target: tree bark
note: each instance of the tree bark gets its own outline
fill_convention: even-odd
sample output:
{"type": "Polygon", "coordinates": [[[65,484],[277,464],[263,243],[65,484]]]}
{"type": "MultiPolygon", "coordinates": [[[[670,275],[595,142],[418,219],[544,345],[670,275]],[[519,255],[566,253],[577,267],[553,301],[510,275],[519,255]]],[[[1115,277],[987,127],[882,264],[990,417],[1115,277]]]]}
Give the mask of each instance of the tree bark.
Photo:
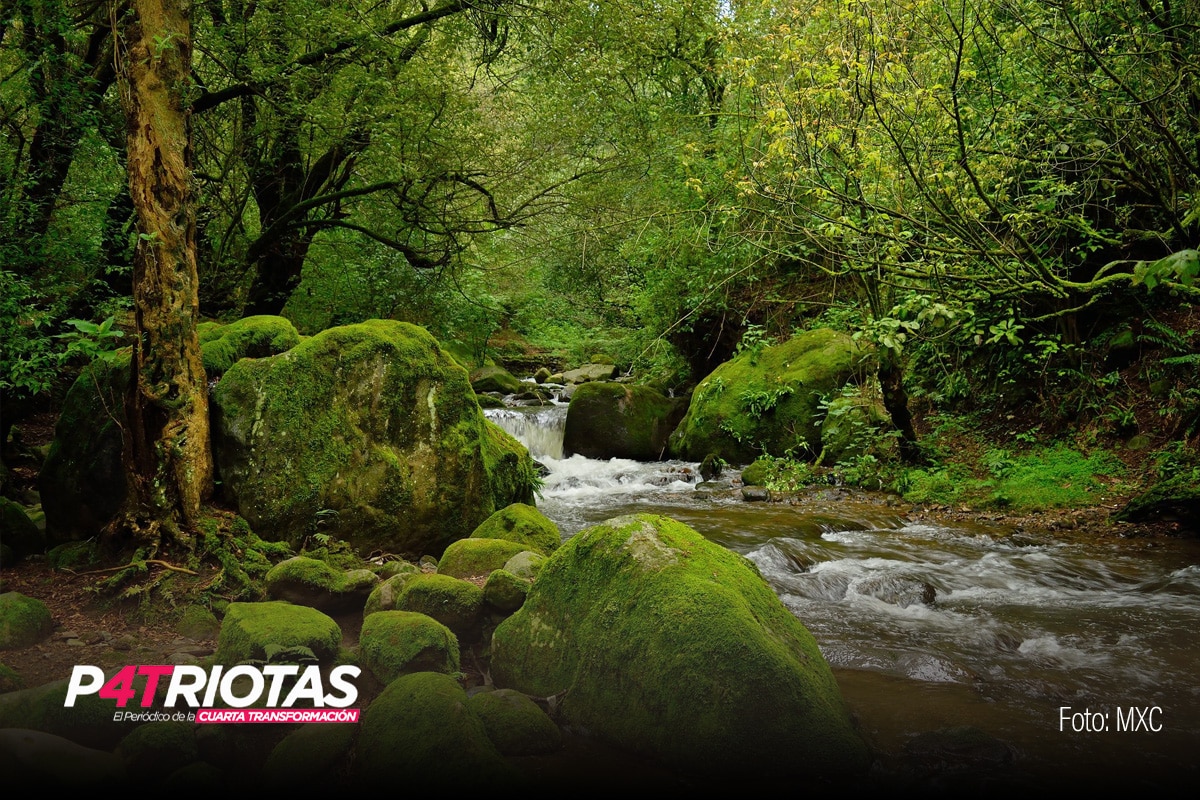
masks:
{"type": "Polygon", "coordinates": [[[134,257],[133,284],[136,324],[124,448],[131,489],[125,511],[115,522],[154,550],[166,536],[179,536],[198,519],[201,502],[212,492],[213,464],[210,447],[207,388],[196,330],[198,311],[195,214],[192,203],[190,118],[184,98],[191,78],[190,0],[135,0],[122,21],[120,48],[121,92],[127,127],[127,165],[130,190],[140,235],[134,257]]]}

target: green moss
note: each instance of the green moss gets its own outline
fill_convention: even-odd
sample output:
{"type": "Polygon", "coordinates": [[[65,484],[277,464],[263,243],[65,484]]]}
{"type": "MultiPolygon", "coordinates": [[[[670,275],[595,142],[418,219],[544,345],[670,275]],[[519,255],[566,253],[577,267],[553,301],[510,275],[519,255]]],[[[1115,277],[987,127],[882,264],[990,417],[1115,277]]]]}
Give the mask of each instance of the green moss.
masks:
{"type": "Polygon", "coordinates": [[[761,452],[779,456],[790,452],[815,458],[821,451],[821,403],[864,371],[869,355],[848,336],[830,329],[817,329],[800,334],[786,343],[771,347],[747,349],[704,379],[694,392],[687,414],[672,439],[672,450],[681,457],[698,461],[713,452],[732,463],[749,463],[761,452]]]}
{"type": "Polygon", "coordinates": [[[0,497],[0,541],[12,548],[15,554],[41,553],[45,548],[45,538],[22,506],[6,498],[0,497]]]}
{"type": "Polygon", "coordinates": [[[185,608],[176,627],[180,635],[195,640],[204,640],[217,636],[220,629],[220,623],[209,609],[201,605],[191,604],[185,608]]]}
{"type": "Polygon", "coordinates": [[[444,791],[462,788],[485,789],[491,792],[513,782],[516,777],[489,738],[483,723],[469,708],[465,691],[452,677],[442,674],[425,672],[402,676],[388,685],[364,713],[355,762],[357,783],[361,789],[393,789],[407,777],[418,779],[421,785],[444,791]]]}
{"type": "Polygon", "coordinates": [[[314,791],[343,790],[345,779],[341,766],[349,759],[358,731],[358,726],[342,724],[313,724],[302,726],[285,736],[271,752],[264,765],[260,776],[264,787],[271,791],[297,790],[310,796],[314,791]]]}
{"type": "Polygon", "coordinates": [[[364,607],[364,618],[379,611],[386,611],[395,609],[405,583],[420,572],[415,569],[411,571],[398,573],[378,584],[372,591],[368,597],[364,607]]]}
{"type": "Polygon", "coordinates": [[[477,693],[468,700],[469,707],[482,721],[489,737],[502,755],[509,756],[527,756],[552,754],[562,748],[562,733],[536,703],[522,693],[507,689],[499,689],[494,691],[477,693]]]}
{"type": "Polygon", "coordinates": [[[651,514],[613,519],[573,536],[548,561],[520,611],[499,625],[493,636],[491,669],[496,684],[540,697],[564,692],[563,719],[611,742],[691,771],[734,775],[747,769],[757,777],[788,777],[799,759],[813,775],[862,771],[867,763],[867,750],[854,731],[837,685],[813,638],[744,558],[712,543],[681,523],[651,514]]]}
{"type": "Polygon", "coordinates": [[[241,358],[260,358],[286,352],[301,342],[300,336],[290,321],[282,317],[265,315],[247,317],[226,325],[208,323],[200,325],[197,330],[201,345],[202,359],[205,370],[210,378],[223,374],[241,358]]]}
{"type": "Polygon", "coordinates": [[[438,564],[438,573],[459,578],[465,578],[486,575],[497,569],[502,568],[509,558],[527,549],[527,545],[517,542],[500,539],[478,538],[469,538],[450,543],[438,564]]]}
{"type": "Polygon", "coordinates": [[[741,478],[744,485],[751,486],[765,486],[767,480],[771,462],[771,459],[757,459],[743,470],[741,474],[741,478]]]}
{"type": "Polygon", "coordinates": [[[147,785],[155,785],[173,772],[200,758],[195,733],[196,726],[192,723],[169,721],[157,721],[140,725],[123,738],[116,751],[126,768],[126,772],[138,782],[147,785]]]}
{"type": "Polygon", "coordinates": [[[504,394],[514,394],[522,390],[522,382],[502,367],[496,366],[483,366],[472,371],[470,377],[472,388],[476,393],[497,392],[504,394]]]}
{"type": "Polygon", "coordinates": [[[403,560],[394,560],[376,565],[371,565],[371,569],[383,580],[402,574],[406,574],[420,572],[419,567],[413,563],[403,560]]]}
{"type": "Polygon", "coordinates": [[[255,529],[269,537],[296,540],[317,530],[347,541],[366,551],[380,548],[415,557],[427,552],[440,553],[449,542],[466,536],[498,506],[531,496],[536,484],[531,459],[519,443],[485,423],[463,371],[424,329],[405,323],[375,320],[321,332],[281,356],[239,361],[224,376],[213,393],[215,449],[224,486],[255,529]]]}
{"type": "Polygon", "coordinates": [[[363,665],[382,683],[388,684],[401,675],[416,672],[441,672],[449,674],[458,673],[460,666],[459,642],[450,629],[425,614],[403,611],[382,611],[365,618],[360,637],[360,650],[363,665]]]}
{"type": "Polygon", "coordinates": [[[662,458],[670,435],[678,419],[675,402],[651,387],[608,382],[591,382],[581,385],[572,395],[564,429],[564,448],[569,452],[593,458],[626,458],[648,461],[662,458]]]}
{"type": "Polygon", "coordinates": [[[68,542],[52,548],[47,554],[47,562],[53,569],[73,569],[91,565],[97,563],[96,543],[90,539],[86,541],[68,542]]]}
{"type": "Polygon", "coordinates": [[[0,662],[0,694],[11,692],[21,689],[24,685],[24,681],[16,671],[4,664],[0,662]]]}
{"type": "Polygon", "coordinates": [[[514,612],[523,605],[531,585],[531,581],[520,577],[503,569],[497,569],[490,574],[484,586],[483,593],[484,602],[490,607],[506,614],[514,612]]]}
{"type": "Polygon", "coordinates": [[[14,592],[0,593],[0,649],[14,649],[27,647],[40,641],[50,633],[53,623],[49,609],[42,601],[14,592]]]}
{"type": "Polygon", "coordinates": [[[233,603],[228,607],[219,635],[214,662],[229,665],[255,660],[266,660],[268,646],[309,648],[319,659],[328,660],[337,654],[342,636],[340,628],[331,618],[312,608],[276,601],[259,603],[233,603]]]}
{"type": "Polygon", "coordinates": [[[518,577],[528,580],[533,580],[540,572],[548,558],[539,553],[527,550],[512,557],[504,566],[504,570],[518,577]]]}
{"type": "Polygon", "coordinates": [[[396,609],[417,612],[430,616],[445,625],[461,637],[472,631],[478,623],[482,607],[483,594],[481,589],[473,584],[447,575],[431,574],[414,575],[405,582],[396,601],[396,609]]]}
{"type": "Polygon", "coordinates": [[[113,517],[125,499],[127,487],[122,457],[122,429],[124,422],[124,397],[129,381],[130,349],[118,351],[113,360],[98,358],[82,370],[66,395],[55,429],[55,436],[39,476],[39,488],[46,517],[47,533],[52,542],[74,539],[89,539],[113,517]]]}
{"type": "Polygon", "coordinates": [[[365,598],[379,581],[378,576],[366,568],[349,570],[338,569],[320,560],[303,556],[297,556],[281,562],[270,569],[264,578],[269,595],[281,599],[289,599],[295,594],[324,595],[333,604],[342,599],[351,600],[356,597],[365,598]]]}

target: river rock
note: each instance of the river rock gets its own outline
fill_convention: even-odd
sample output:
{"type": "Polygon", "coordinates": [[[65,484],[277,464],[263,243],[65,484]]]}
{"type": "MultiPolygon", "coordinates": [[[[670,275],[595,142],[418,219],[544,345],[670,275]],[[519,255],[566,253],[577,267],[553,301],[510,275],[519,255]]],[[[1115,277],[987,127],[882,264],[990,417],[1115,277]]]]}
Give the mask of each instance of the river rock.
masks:
{"type": "Polygon", "coordinates": [[[122,427],[124,423],[124,397],[129,381],[130,350],[126,349],[108,357],[95,360],[82,370],[65,397],[50,449],[39,475],[39,489],[45,514],[47,539],[52,543],[91,537],[112,519],[123,503],[127,490],[125,472],[122,462],[122,427]]]}
{"type": "Polygon", "coordinates": [[[556,380],[553,375],[550,382],[569,384],[581,384],[594,381],[608,381],[616,375],[616,367],[612,364],[586,364],[578,368],[563,373],[560,380],[556,380]]]}
{"type": "Polygon", "coordinates": [[[387,684],[404,674],[430,671],[451,674],[459,672],[460,656],[458,640],[448,628],[425,614],[403,611],[384,611],[370,615],[364,620],[359,641],[360,657],[364,666],[383,684],[387,684]]]}
{"type": "Polygon", "coordinates": [[[397,787],[414,784],[443,792],[462,788],[485,789],[490,794],[514,782],[516,774],[500,754],[489,737],[483,721],[469,706],[467,694],[452,676],[432,672],[420,672],[398,677],[372,702],[363,715],[354,766],[356,783],[361,790],[395,792],[397,787]]]}
{"type": "Polygon", "coordinates": [[[561,543],[561,534],[556,524],[533,506],[523,503],[515,503],[495,512],[472,532],[471,538],[482,539],[499,539],[522,544],[526,550],[533,550],[545,555],[552,553],[561,543]]]}
{"type": "Polygon", "coordinates": [[[197,328],[204,368],[210,380],[220,376],[241,358],[259,358],[283,353],[300,343],[301,339],[293,324],[282,316],[258,315],[244,318],[228,324],[212,322],[201,323],[197,328]]]}
{"type": "Polygon", "coordinates": [[[47,606],[40,600],[15,592],[6,592],[0,595],[0,650],[22,648],[35,644],[48,636],[53,627],[52,616],[47,606]]]}
{"type": "Polygon", "coordinates": [[[312,607],[327,613],[338,613],[363,607],[368,597],[379,582],[379,577],[368,569],[360,569],[347,571],[335,568],[320,560],[301,556],[297,556],[280,562],[270,569],[264,578],[267,593],[271,598],[312,607]]]}
{"type": "Polygon", "coordinates": [[[298,542],[321,525],[321,530],[367,550],[382,549],[404,554],[441,553],[449,542],[466,536],[498,507],[533,500],[534,474],[530,456],[518,442],[483,418],[463,370],[424,329],[402,322],[376,320],[322,331],[283,355],[236,362],[213,391],[214,445],[223,489],[260,536],[298,542]]]}
{"type": "Polygon", "coordinates": [[[788,342],[770,347],[749,348],[716,369],[700,383],[693,395],[686,415],[671,438],[671,451],[680,458],[697,462],[713,453],[732,463],[748,463],[761,454],[806,453],[813,459],[821,452],[822,401],[840,392],[847,383],[863,378],[868,370],[870,355],[849,336],[829,329],[816,329],[799,334],[788,342]]]}
{"type": "Polygon", "coordinates": [[[470,380],[473,390],[478,394],[488,392],[496,392],[507,395],[516,393],[521,391],[523,386],[522,382],[502,367],[492,365],[480,367],[471,373],[470,380]]]}
{"type": "Polygon", "coordinates": [[[567,413],[564,436],[565,453],[599,459],[622,458],[646,461],[660,460],[664,456],[669,436],[685,410],[683,406],[649,387],[605,382],[591,382],[579,387],[571,398],[567,413]]]}
{"type": "Polygon", "coordinates": [[[794,778],[800,764],[806,777],[861,772],[868,764],[868,751],[854,730],[833,675],[813,639],[746,559],[713,543],[681,523],[660,516],[638,515],[609,520],[573,536],[548,560],[522,608],[500,625],[493,635],[491,669],[495,685],[537,696],[561,695],[560,720],[621,747],[686,770],[730,778],[749,775],[757,779],[794,778]]]}

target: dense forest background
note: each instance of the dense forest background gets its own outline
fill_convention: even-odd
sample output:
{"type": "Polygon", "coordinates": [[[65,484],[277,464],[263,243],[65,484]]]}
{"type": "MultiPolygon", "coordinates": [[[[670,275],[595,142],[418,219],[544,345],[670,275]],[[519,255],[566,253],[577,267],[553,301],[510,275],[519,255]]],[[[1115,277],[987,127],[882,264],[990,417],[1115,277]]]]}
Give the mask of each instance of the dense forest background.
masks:
{"type": "MultiPolygon", "coordinates": [[[[1114,453],[1149,479],[1194,482],[1200,417],[1198,288],[1200,227],[1200,7],[1196,0],[903,0],[840,2],[606,0],[340,3],[335,0],[212,0],[193,4],[189,29],[143,42],[152,66],[173,52],[190,61],[186,79],[172,85],[188,122],[199,312],[206,319],[283,314],[304,334],[374,317],[421,324],[470,363],[570,366],[605,352],[637,379],[682,393],[736,353],[824,325],[850,332],[878,353],[878,390],[901,446],[832,465],[839,479],[950,502],[971,471],[954,463],[972,455],[996,477],[1021,465],[1021,453],[1114,453]]],[[[134,332],[135,253],[157,243],[136,221],[129,104],[121,101],[131,8],[120,2],[2,0],[0,15],[0,398],[8,461],[13,427],[61,397],[78,367],[134,332]]]]}

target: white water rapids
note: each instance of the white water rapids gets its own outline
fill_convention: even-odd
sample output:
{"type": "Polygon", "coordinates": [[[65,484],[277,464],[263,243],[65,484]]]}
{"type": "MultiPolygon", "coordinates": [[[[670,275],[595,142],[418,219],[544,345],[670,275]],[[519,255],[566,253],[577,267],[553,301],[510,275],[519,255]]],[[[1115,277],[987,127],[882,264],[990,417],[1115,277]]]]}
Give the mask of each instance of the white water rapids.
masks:
{"type": "Polygon", "coordinates": [[[1011,774],[1073,783],[1077,772],[1093,779],[1144,777],[1148,787],[1169,788],[1165,781],[1200,774],[1200,543],[1193,539],[1151,541],[1064,534],[1048,536],[988,526],[948,527],[911,520],[878,500],[833,489],[791,504],[743,502],[731,480],[700,486],[697,465],[680,462],[597,461],[561,452],[566,405],[531,410],[489,410],[486,415],[522,441],[548,470],[538,505],[568,537],[590,524],[618,514],[649,512],[673,517],[753,561],[783,601],[816,637],[851,705],[882,749],[900,752],[920,733],[970,724],[1006,743],[1015,754],[1011,774]],[[1115,731],[1116,715],[1134,712],[1153,715],[1159,730],[1115,731]],[[1108,731],[1072,731],[1072,715],[1086,711],[1106,714],[1108,731]]]}

